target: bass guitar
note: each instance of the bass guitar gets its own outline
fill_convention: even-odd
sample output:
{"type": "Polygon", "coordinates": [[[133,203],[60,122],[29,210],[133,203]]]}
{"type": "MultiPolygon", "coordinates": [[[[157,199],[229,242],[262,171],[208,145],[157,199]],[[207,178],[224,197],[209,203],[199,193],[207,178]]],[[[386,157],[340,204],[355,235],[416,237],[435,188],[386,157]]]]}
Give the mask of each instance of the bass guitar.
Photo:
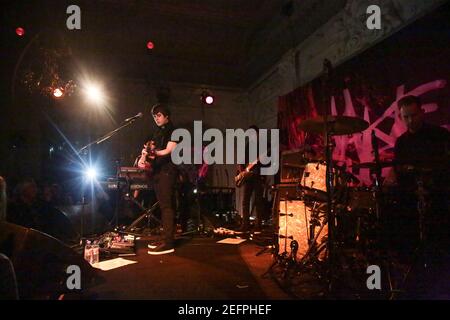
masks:
{"type": "Polygon", "coordinates": [[[240,187],[241,186],[251,177],[255,175],[255,174],[252,170],[256,165],[258,162],[258,160],[254,160],[256,161],[249,163],[246,168],[242,171],[238,173],[235,177],[235,183],[236,187],[240,187]]]}

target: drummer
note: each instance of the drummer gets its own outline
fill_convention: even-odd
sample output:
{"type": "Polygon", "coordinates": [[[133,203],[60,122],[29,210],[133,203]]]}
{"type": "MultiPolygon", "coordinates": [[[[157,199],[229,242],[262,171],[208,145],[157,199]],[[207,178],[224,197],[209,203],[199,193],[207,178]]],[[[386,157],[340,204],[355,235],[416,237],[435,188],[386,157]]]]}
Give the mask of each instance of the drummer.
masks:
{"type": "Polygon", "coordinates": [[[417,193],[418,181],[422,181],[427,193],[429,209],[427,213],[428,222],[438,228],[430,227],[430,236],[438,236],[438,241],[448,237],[448,229],[443,230],[445,224],[448,228],[449,214],[448,207],[449,191],[448,183],[449,171],[450,132],[444,128],[429,124],[424,121],[424,112],[421,106],[421,101],[419,97],[409,95],[401,98],[398,102],[401,118],[408,130],[397,139],[394,150],[394,159],[395,167],[391,174],[385,181],[385,185],[398,185],[400,193],[400,199],[405,208],[415,210],[417,206],[417,193]]]}

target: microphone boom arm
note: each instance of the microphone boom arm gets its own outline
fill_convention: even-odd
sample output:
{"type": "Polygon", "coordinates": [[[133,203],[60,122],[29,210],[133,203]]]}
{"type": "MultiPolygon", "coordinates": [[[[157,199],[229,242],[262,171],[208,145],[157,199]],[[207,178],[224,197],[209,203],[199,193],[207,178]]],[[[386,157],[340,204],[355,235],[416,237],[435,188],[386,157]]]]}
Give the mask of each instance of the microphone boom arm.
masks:
{"type": "Polygon", "coordinates": [[[133,119],[126,121],[126,122],[117,128],[113,130],[102,136],[96,140],[87,144],[80,149],[79,148],[78,154],[80,154],[86,149],[92,145],[97,144],[97,145],[109,139],[119,132],[119,131],[128,126],[132,124],[137,118],[141,117],[142,116],[136,117],[136,115],[133,119]]]}

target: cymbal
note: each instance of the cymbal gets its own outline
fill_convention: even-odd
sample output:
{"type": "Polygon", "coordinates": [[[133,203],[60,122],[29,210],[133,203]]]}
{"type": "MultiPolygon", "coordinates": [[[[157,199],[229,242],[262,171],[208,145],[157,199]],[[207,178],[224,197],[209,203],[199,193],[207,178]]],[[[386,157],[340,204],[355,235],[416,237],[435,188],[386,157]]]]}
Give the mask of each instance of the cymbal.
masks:
{"type": "MultiPolygon", "coordinates": [[[[356,117],[342,116],[327,116],[327,123],[329,132],[334,135],[342,135],[355,133],[363,131],[369,127],[369,123],[362,119],[356,117]]],[[[298,126],[299,129],[305,131],[313,133],[320,133],[324,132],[325,117],[320,116],[315,118],[303,120],[298,126]]]]}

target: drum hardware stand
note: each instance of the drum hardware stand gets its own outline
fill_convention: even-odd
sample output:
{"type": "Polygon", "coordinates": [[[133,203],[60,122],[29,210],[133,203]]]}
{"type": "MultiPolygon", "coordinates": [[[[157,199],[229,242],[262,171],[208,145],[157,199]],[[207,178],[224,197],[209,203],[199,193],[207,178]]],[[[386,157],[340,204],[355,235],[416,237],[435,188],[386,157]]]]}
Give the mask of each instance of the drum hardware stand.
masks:
{"type": "MultiPolygon", "coordinates": [[[[372,192],[374,200],[375,206],[376,225],[377,243],[380,247],[381,235],[380,237],[381,227],[380,223],[381,215],[380,209],[381,193],[381,167],[379,155],[379,150],[378,141],[374,130],[372,130],[371,135],[371,142],[374,156],[375,168],[375,177],[374,184],[372,188],[372,192]]],[[[387,271],[387,279],[389,287],[389,300],[393,300],[397,294],[403,291],[400,289],[395,289],[394,286],[392,274],[392,261],[386,261],[386,254],[387,256],[385,245],[383,244],[381,256],[382,264],[386,267],[387,271]]],[[[411,268],[405,273],[404,278],[400,287],[401,289],[406,282],[406,280],[411,269],[411,268]]]]}
{"type": "MultiPolygon", "coordinates": [[[[268,268],[261,276],[263,279],[268,274],[272,272],[273,268],[277,265],[285,264],[287,257],[287,253],[286,251],[281,254],[278,254],[279,248],[279,238],[288,238],[277,233],[279,232],[273,232],[273,241],[274,245],[272,247],[273,262],[268,268]]],[[[280,215],[278,208],[280,197],[279,191],[281,191],[277,188],[273,188],[274,193],[272,209],[272,217],[276,217],[280,215]]],[[[268,249],[264,248],[256,254],[259,255],[268,249]]],[[[278,229],[279,226],[277,222],[274,229],[278,229]]],[[[287,239],[285,239],[285,249],[287,244],[287,239]]],[[[287,211],[287,205],[286,203],[285,211],[287,211]]],[[[286,219],[288,214],[283,214],[286,215],[286,219]]],[[[279,219],[273,219],[275,221],[279,219]]],[[[289,237],[292,239],[294,237],[289,237]]],[[[287,228],[287,222],[286,225],[287,228]]]]}
{"type": "Polygon", "coordinates": [[[326,278],[328,285],[328,293],[333,293],[335,290],[335,281],[340,278],[337,269],[342,272],[342,268],[338,268],[341,264],[338,260],[338,253],[336,221],[336,196],[335,189],[333,184],[335,180],[335,175],[333,171],[333,162],[332,155],[334,147],[334,142],[332,139],[336,132],[340,134],[336,129],[334,121],[329,121],[328,108],[329,99],[327,97],[332,95],[330,81],[332,77],[332,68],[330,60],[325,59],[323,64],[324,68],[324,74],[322,82],[322,104],[324,112],[323,119],[324,117],[323,127],[325,150],[326,174],[326,213],[325,222],[328,226],[328,237],[326,245],[327,251],[327,260],[325,261],[326,271],[326,278]]]}
{"type": "MultiPolygon", "coordinates": [[[[282,263],[286,258],[286,251],[281,255],[278,254],[279,248],[279,236],[278,231],[274,230],[277,231],[273,233],[273,237],[272,239],[273,245],[264,248],[255,255],[258,256],[268,251],[269,250],[273,257],[273,262],[265,272],[260,276],[263,278],[272,271],[275,266],[282,263]]],[[[280,198],[279,193],[279,189],[273,186],[272,187],[272,192],[274,193],[272,207],[272,219],[274,222],[279,220],[274,218],[279,216],[278,204],[280,198]]],[[[278,222],[275,223],[275,229],[279,228],[278,222]]]]}
{"type": "Polygon", "coordinates": [[[375,182],[373,190],[373,194],[375,202],[375,210],[377,222],[379,222],[380,216],[380,209],[379,202],[380,198],[381,182],[381,166],[379,156],[379,152],[378,141],[375,132],[375,130],[372,130],[371,137],[372,145],[376,167],[375,176],[375,182]]]}
{"type": "Polygon", "coordinates": [[[267,274],[271,273],[273,269],[276,265],[281,265],[286,263],[287,259],[287,252],[283,252],[282,254],[277,254],[277,251],[278,245],[275,245],[273,248],[274,261],[272,263],[269,267],[261,276],[263,278],[265,278],[267,274]]]}
{"type": "MultiPolygon", "coordinates": [[[[278,248],[278,234],[275,232],[274,231],[271,238],[271,242],[277,244],[272,244],[263,246],[263,248],[255,254],[255,256],[259,256],[265,253],[269,253],[273,254],[277,252],[278,248]]],[[[276,194],[273,198],[272,211],[273,212],[275,212],[276,208],[276,194]]],[[[274,215],[273,213],[272,216],[274,215]]]]}
{"type": "Polygon", "coordinates": [[[151,207],[147,209],[140,204],[137,200],[132,197],[129,197],[129,200],[136,204],[140,209],[144,211],[143,213],[126,228],[125,227],[125,232],[132,235],[141,235],[140,233],[136,233],[135,231],[137,226],[145,219],[147,219],[147,225],[149,228],[150,224],[150,221],[153,220],[159,225],[161,225],[161,221],[154,216],[154,213],[157,209],[159,205],[158,201],[154,203],[151,207]]]}
{"type": "MultiPolygon", "coordinates": [[[[285,279],[288,277],[289,271],[291,268],[295,268],[297,261],[297,256],[298,248],[299,246],[297,241],[293,239],[290,243],[290,248],[291,250],[289,255],[285,261],[284,266],[285,264],[285,267],[282,278],[285,279]]],[[[292,238],[294,237],[290,237],[288,238],[292,238]]]]}
{"type": "MultiPolygon", "coordinates": [[[[308,265],[317,266],[319,265],[319,261],[318,257],[322,252],[322,251],[327,249],[327,244],[325,243],[318,245],[317,241],[327,223],[326,217],[324,217],[323,221],[319,223],[319,212],[318,208],[314,208],[311,213],[310,224],[310,229],[308,243],[308,248],[304,255],[300,260],[297,272],[301,272],[302,268],[304,268],[308,265]],[[319,231],[315,232],[315,227],[319,227],[319,231]]],[[[320,279],[322,277],[318,271],[316,270],[317,277],[320,279]]]]}
{"type": "MultiPolygon", "coordinates": [[[[312,245],[315,241],[314,240],[315,228],[319,226],[320,227],[321,226],[319,212],[318,202],[314,201],[311,209],[311,213],[309,221],[309,229],[307,233],[308,239],[308,245],[312,245]]],[[[304,220],[307,221],[307,219],[304,220]]]]}
{"type": "MultiPolygon", "coordinates": [[[[291,251],[289,256],[286,251],[280,255],[275,253],[274,261],[268,269],[268,270],[260,276],[264,279],[269,272],[274,281],[289,294],[293,295],[290,289],[291,285],[291,279],[296,274],[289,271],[295,271],[297,261],[298,243],[296,240],[292,240],[290,244],[291,251]],[[282,271],[280,279],[275,276],[272,271],[276,265],[282,266],[282,271]]],[[[292,239],[294,237],[288,237],[292,239]]],[[[277,250],[276,247],[275,245],[275,250],[277,250]]]]}
{"type": "Polygon", "coordinates": [[[322,104],[324,112],[324,132],[326,171],[326,197],[327,209],[326,220],[328,224],[328,260],[327,258],[329,275],[328,282],[330,291],[334,290],[334,269],[336,260],[335,253],[335,219],[333,195],[334,191],[333,183],[332,156],[333,142],[331,138],[333,134],[333,124],[330,129],[328,121],[327,103],[328,103],[327,95],[331,95],[330,84],[332,69],[331,62],[326,58],[323,63],[324,69],[324,76],[322,84],[323,89],[322,98],[322,104]]]}
{"type": "MultiPolygon", "coordinates": [[[[411,262],[407,270],[404,274],[399,288],[404,288],[408,280],[412,270],[417,264],[417,259],[419,262],[421,258],[425,258],[425,261],[423,265],[424,268],[427,268],[428,258],[427,260],[426,253],[425,244],[427,237],[425,226],[425,220],[426,212],[428,208],[428,204],[425,196],[427,192],[424,187],[423,182],[422,172],[420,172],[419,176],[416,180],[417,186],[417,206],[419,222],[419,242],[417,246],[414,250],[413,257],[411,262]]],[[[391,300],[395,299],[395,293],[404,292],[404,290],[397,290],[391,294],[390,299],[391,300]]]]}

